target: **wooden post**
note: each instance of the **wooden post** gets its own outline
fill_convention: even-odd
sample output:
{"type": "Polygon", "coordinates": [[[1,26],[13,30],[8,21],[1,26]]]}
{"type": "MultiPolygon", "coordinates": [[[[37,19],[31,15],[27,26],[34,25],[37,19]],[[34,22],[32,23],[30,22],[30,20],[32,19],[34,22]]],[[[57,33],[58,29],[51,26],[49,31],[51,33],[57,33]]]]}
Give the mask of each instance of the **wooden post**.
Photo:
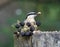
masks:
{"type": "Polygon", "coordinates": [[[14,47],[33,47],[32,40],[32,36],[28,37],[25,38],[21,36],[17,39],[15,35],[14,37],[14,47]]]}
{"type": "Polygon", "coordinates": [[[32,35],[30,39],[31,39],[31,47],[33,47],[32,40],[32,35]]]}

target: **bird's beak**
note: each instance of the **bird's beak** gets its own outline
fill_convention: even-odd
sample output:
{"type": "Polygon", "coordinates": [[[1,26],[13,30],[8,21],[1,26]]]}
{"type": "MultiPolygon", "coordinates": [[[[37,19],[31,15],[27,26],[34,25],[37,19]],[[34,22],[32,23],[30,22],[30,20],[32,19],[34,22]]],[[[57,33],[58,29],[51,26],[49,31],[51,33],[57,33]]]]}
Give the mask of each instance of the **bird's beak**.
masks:
{"type": "Polygon", "coordinates": [[[41,12],[37,12],[37,15],[41,15],[41,12]]]}

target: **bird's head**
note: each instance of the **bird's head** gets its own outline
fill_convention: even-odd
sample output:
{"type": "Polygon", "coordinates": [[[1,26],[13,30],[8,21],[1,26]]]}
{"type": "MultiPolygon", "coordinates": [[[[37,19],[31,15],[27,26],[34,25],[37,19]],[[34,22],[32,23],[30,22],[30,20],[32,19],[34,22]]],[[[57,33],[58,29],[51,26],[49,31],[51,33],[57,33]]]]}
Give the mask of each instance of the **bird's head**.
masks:
{"type": "Polygon", "coordinates": [[[37,16],[41,14],[41,12],[30,12],[26,15],[28,16],[33,15],[37,16]]]}

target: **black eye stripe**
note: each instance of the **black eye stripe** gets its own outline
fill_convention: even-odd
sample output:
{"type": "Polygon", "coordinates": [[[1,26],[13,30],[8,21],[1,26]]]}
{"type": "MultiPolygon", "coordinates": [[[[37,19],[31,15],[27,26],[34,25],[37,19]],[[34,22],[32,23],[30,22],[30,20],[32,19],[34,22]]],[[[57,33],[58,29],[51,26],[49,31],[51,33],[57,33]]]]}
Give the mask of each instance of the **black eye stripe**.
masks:
{"type": "Polygon", "coordinates": [[[37,15],[35,14],[28,14],[27,16],[33,15],[37,15]]]}
{"type": "Polygon", "coordinates": [[[36,12],[31,12],[27,14],[27,16],[32,15],[36,15],[36,12]]]}
{"type": "Polygon", "coordinates": [[[29,16],[32,15],[36,15],[36,12],[31,12],[29,13],[28,13],[25,19],[29,16]]]}
{"type": "Polygon", "coordinates": [[[32,15],[37,15],[35,14],[28,14],[25,19],[29,16],[32,15]]]}

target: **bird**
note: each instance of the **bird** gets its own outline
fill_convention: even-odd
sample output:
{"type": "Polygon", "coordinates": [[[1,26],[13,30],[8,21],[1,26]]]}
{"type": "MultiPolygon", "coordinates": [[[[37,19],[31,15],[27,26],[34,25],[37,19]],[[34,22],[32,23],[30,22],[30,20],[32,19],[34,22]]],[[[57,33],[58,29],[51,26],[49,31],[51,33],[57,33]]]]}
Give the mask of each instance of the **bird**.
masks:
{"type": "Polygon", "coordinates": [[[39,26],[40,22],[37,22],[35,19],[35,17],[40,15],[42,13],[40,12],[29,12],[27,15],[27,16],[24,22],[27,23],[27,26],[30,27],[30,32],[31,30],[34,34],[37,33],[33,30],[35,30],[35,25],[34,27],[35,24],[33,23],[36,23],[36,26],[39,26]]]}
{"type": "Polygon", "coordinates": [[[27,16],[24,22],[27,23],[28,22],[32,23],[36,22],[35,19],[35,17],[41,14],[41,12],[29,12],[27,15],[27,16]]]}

